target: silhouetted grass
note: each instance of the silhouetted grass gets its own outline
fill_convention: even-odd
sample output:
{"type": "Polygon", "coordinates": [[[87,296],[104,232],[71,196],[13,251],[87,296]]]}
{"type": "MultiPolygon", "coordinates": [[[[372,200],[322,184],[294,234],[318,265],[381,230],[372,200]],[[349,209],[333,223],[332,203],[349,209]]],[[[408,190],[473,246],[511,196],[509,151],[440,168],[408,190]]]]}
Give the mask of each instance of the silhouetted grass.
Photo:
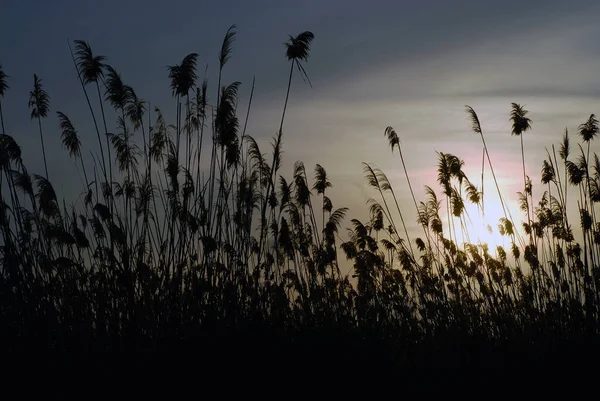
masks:
{"type": "MultiPolygon", "coordinates": [[[[86,185],[78,202],[70,206],[55,195],[44,156],[45,176],[31,174],[21,160],[21,149],[9,134],[2,114],[0,142],[0,232],[2,267],[0,271],[0,342],[5,349],[120,350],[201,350],[207,361],[231,358],[317,367],[361,361],[376,367],[477,364],[574,360],[575,356],[593,357],[598,339],[600,304],[600,225],[594,212],[600,199],[600,161],[588,146],[599,130],[594,115],[578,129],[583,142],[574,155],[566,132],[557,155],[553,147],[542,167],[542,199],[534,205],[532,184],[527,176],[523,154],[524,189],[519,196],[525,219],[521,236],[496,181],[496,189],[505,215],[497,229],[512,243],[510,249],[458,241],[459,232],[468,237],[466,203],[474,203],[485,214],[485,193],[463,171],[464,162],[452,154],[438,153],[438,191],[428,186],[424,202],[415,198],[398,134],[391,126],[384,131],[392,150],[398,150],[416,210],[402,210],[391,183],[381,170],[364,163],[367,182],[380,197],[370,201],[370,221],[351,220],[346,242],[339,236],[348,208],[334,208],[328,194],[330,184],[325,168],[317,164],[313,176],[297,161],[289,179],[280,174],[283,127],[294,67],[308,80],[302,62],[307,61],[313,34],[305,31],[285,44],[290,73],[280,127],[268,158],[240,124],[237,107],[239,82],[221,85],[221,74],[231,55],[236,30],[234,25],[226,33],[219,59],[218,87],[211,89],[208,80],[198,84],[195,52],[168,68],[177,120],[168,125],[159,109],[151,109],[85,41],[75,41],[73,58],[98,140],[90,161],[84,159],[83,145],[67,113],[56,111],[65,149],[81,165],[86,185]],[[423,236],[410,236],[405,220],[416,212],[423,236]],[[337,258],[345,256],[353,266],[352,277],[341,274],[337,258]],[[568,201],[576,202],[580,215],[568,217],[568,201]],[[577,242],[571,225],[580,222],[581,241],[577,242]],[[117,121],[110,121],[105,106],[112,108],[117,121]],[[142,134],[142,144],[133,140],[133,132],[142,134]],[[568,198],[569,186],[579,197],[568,198]],[[217,104],[208,104],[211,90],[217,104]]],[[[44,154],[42,119],[49,117],[50,99],[36,74],[29,102],[38,125],[44,154]]],[[[512,104],[513,134],[520,136],[532,126],[523,106],[512,104]]],[[[496,180],[479,117],[471,107],[466,108],[474,131],[482,138],[484,160],[496,180]]],[[[0,102],[7,95],[9,77],[0,70],[0,102]]],[[[251,97],[245,120],[251,111],[251,97]]]]}

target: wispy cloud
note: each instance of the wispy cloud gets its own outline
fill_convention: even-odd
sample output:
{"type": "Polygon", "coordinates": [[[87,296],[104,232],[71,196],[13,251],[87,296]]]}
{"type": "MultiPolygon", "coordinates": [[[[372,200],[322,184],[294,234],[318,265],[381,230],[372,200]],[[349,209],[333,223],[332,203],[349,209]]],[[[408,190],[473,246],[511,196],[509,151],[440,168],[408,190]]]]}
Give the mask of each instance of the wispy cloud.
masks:
{"type": "MultiPolygon", "coordinates": [[[[163,109],[168,120],[173,116],[165,67],[193,51],[200,52],[199,66],[208,65],[208,77],[215,78],[217,49],[227,27],[236,22],[240,32],[232,61],[225,72],[225,81],[242,80],[240,111],[244,110],[253,74],[257,76],[257,88],[248,133],[258,138],[264,152],[270,151],[268,140],[275,134],[283,102],[287,69],[282,44],[286,36],[308,28],[317,34],[307,69],[315,88],[310,88],[297,79],[293,85],[284,133],[284,173],[291,172],[291,163],[303,159],[308,167],[321,162],[327,169],[335,186],[331,196],[364,217],[369,190],[365,190],[360,161],[374,162],[405,190],[405,186],[397,155],[392,155],[382,134],[386,126],[393,125],[400,135],[409,170],[421,192],[424,184],[435,185],[436,150],[457,154],[476,169],[481,160],[479,139],[471,133],[463,105],[472,105],[480,116],[500,178],[514,193],[521,184],[513,179],[519,168],[520,142],[510,136],[510,102],[528,104],[535,128],[524,137],[529,173],[536,184],[545,147],[558,140],[566,125],[572,131],[594,111],[600,92],[596,68],[600,61],[596,39],[600,31],[594,18],[600,8],[594,1],[524,1],[485,2],[470,0],[452,2],[428,0],[416,3],[390,1],[342,3],[312,1],[293,4],[280,2],[233,2],[226,7],[216,4],[200,5],[196,2],[105,2],[84,8],[77,2],[64,1],[60,7],[10,5],[8,21],[30,21],[26,23],[1,25],[0,48],[13,50],[2,54],[5,67],[11,78],[11,90],[5,105],[9,129],[24,147],[26,162],[39,171],[38,145],[26,108],[26,98],[33,72],[40,73],[53,100],[50,109],[67,112],[81,132],[84,145],[94,146],[93,134],[68,53],[65,39],[86,39],[116,67],[141,96],[163,109]]],[[[73,167],[60,148],[56,123],[48,120],[49,163],[64,175],[73,167]]],[[[409,201],[403,190],[400,197],[409,201]]]]}

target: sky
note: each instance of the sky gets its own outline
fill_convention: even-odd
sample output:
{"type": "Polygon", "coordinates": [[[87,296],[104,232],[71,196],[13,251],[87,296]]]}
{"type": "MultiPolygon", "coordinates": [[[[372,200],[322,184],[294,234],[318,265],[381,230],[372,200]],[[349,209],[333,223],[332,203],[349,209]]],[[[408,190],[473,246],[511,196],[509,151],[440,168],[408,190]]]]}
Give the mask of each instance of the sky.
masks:
{"type": "MultiPolygon", "coordinates": [[[[502,189],[511,196],[522,188],[520,140],[510,135],[510,102],[525,104],[534,123],[524,138],[527,170],[537,190],[545,148],[559,141],[567,126],[575,139],[577,126],[598,110],[600,50],[597,1],[477,1],[473,0],[369,1],[224,1],[176,0],[167,1],[0,0],[0,59],[9,78],[10,89],[2,101],[7,131],[22,145],[25,161],[31,172],[43,172],[37,124],[29,119],[28,96],[36,72],[51,97],[51,115],[44,123],[49,169],[58,193],[71,196],[81,189],[73,162],[61,147],[55,110],[70,115],[85,145],[93,148],[96,138],[69,53],[68,40],[86,39],[96,54],[103,54],[142,98],[161,108],[168,120],[173,121],[173,107],[166,66],[176,64],[188,53],[198,52],[200,76],[205,67],[214,90],[218,51],[227,28],[236,23],[238,33],[232,58],[224,71],[224,82],[242,81],[239,109],[244,111],[254,76],[257,83],[247,133],[256,138],[265,153],[278,128],[287,84],[288,65],[283,44],[288,37],[309,29],[315,36],[306,70],[312,82],[312,89],[297,76],[293,82],[284,129],[284,175],[291,179],[293,162],[301,159],[310,171],[317,162],[325,167],[333,185],[331,196],[335,207],[349,206],[349,216],[367,220],[367,198],[377,195],[365,185],[361,162],[371,162],[385,171],[399,195],[401,204],[413,211],[398,155],[391,153],[383,134],[386,126],[393,126],[400,136],[404,156],[418,198],[422,198],[424,185],[436,186],[437,151],[455,154],[466,162],[466,174],[477,177],[481,167],[481,142],[472,132],[463,106],[470,105],[478,113],[502,189]]],[[[415,216],[407,212],[413,230],[415,216]]]]}

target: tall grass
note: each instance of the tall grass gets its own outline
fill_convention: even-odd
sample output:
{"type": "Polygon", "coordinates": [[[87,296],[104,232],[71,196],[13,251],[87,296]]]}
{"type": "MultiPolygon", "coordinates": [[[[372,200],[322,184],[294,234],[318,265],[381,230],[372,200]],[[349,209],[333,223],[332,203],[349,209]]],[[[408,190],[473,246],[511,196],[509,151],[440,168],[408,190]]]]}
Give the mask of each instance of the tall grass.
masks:
{"type": "MultiPolygon", "coordinates": [[[[488,244],[470,243],[465,205],[473,202],[484,213],[484,194],[463,170],[464,162],[456,155],[438,153],[438,188],[426,186],[426,200],[415,199],[399,136],[391,126],[384,131],[392,150],[398,149],[423,236],[408,231],[406,221],[414,213],[403,209],[385,172],[364,163],[367,183],[379,197],[369,201],[370,220],[344,222],[348,208],[335,208],[328,196],[331,185],[324,167],[317,164],[312,177],[302,162],[297,162],[288,178],[280,173],[284,120],[295,66],[307,78],[302,62],[307,60],[313,36],[309,31],[290,38],[285,51],[291,65],[281,123],[268,157],[246,130],[252,101],[243,117],[238,115],[239,82],[220,85],[236,34],[234,25],[226,33],[220,56],[216,104],[208,104],[209,80],[198,83],[195,52],[167,69],[177,114],[175,124],[168,125],[161,111],[138,97],[103,56],[94,56],[88,43],[76,40],[73,58],[99,141],[92,160],[84,160],[85,147],[66,111],[56,111],[65,149],[81,166],[86,186],[75,204],[59,199],[49,178],[30,173],[22,161],[20,147],[10,135],[10,118],[2,120],[3,133],[0,137],[0,173],[2,192],[0,207],[0,312],[2,345],[9,348],[32,347],[103,349],[116,347],[153,348],[170,341],[188,341],[218,330],[266,330],[297,339],[309,332],[338,333],[366,341],[383,342],[398,361],[415,362],[412,350],[438,350],[465,341],[492,348],[506,344],[543,344],[598,334],[600,313],[600,226],[595,211],[600,200],[600,159],[588,146],[599,130],[594,115],[578,129],[583,142],[573,155],[570,137],[565,132],[558,157],[553,146],[543,164],[540,201],[533,205],[532,184],[526,180],[520,203],[527,219],[520,223],[504,207],[505,196],[495,182],[505,216],[497,224],[498,231],[510,241],[510,248],[489,249],[488,244]],[[343,275],[339,263],[344,256],[352,266],[351,275],[343,275]],[[576,202],[579,215],[568,219],[568,200],[576,202]],[[95,105],[87,92],[89,83],[95,86],[99,101],[95,105]],[[118,120],[108,122],[104,107],[113,107],[118,120]],[[581,241],[573,234],[572,221],[580,221],[581,241]],[[569,187],[579,195],[575,200],[568,198],[569,187]],[[344,239],[341,230],[344,224],[350,224],[344,239]],[[141,131],[142,146],[133,139],[141,131]],[[522,224],[527,240],[518,236],[522,224]],[[239,117],[246,119],[241,133],[239,117]],[[96,119],[102,115],[103,130],[96,119]]],[[[50,102],[36,75],[30,103],[41,130],[50,102]]],[[[513,133],[522,136],[531,123],[520,106],[513,104],[513,133]]],[[[495,176],[479,118],[472,108],[466,107],[473,131],[480,135],[491,172],[495,176]]],[[[1,101],[8,92],[7,75],[0,71],[1,101]]]]}

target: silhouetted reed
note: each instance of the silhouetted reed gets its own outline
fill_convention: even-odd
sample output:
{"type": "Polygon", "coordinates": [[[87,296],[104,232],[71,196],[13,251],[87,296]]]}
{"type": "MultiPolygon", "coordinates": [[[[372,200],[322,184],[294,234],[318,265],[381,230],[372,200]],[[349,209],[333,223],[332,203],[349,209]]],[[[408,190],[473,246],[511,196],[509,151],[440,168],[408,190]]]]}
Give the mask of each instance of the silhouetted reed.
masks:
{"type": "MultiPolygon", "coordinates": [[[[236,33],[234,25],[227,32],[220,52],[216,104],[208,102],[209,80],[198,83],[195,52],[167,69],[177,118],[170,126],[158,108],[151,108],[87,42],[75,41],[73,58],[98,139],[88,161],[83,156],[88,153],[66,111],[56,111],[64,148],[80,165],[86,187],[73,205],[59,199],[49,178],[43,142],[42,119],[49,118],[50,99],[36,74],[30,98],[31,117],[37,119],[44,156],[45,177],[30,173],[22,161],[20,148],[10,134],[10,120],[0,114],[3,132],[0,136],[0,260],[0,339],[5,349],[146,349],[186,347],[208,351],[216,344],[236,344],[236,351],[257,355],[278,340],[290,349],[338,359],[368,344],[362,358],[379,349],[376,358],[400,364],[455,363],[510,359],[518,349],[541,353],[559,343],[592,338],[598,334],[600,313],[600,227],[595,210],[600,200],[600,158],[590,151],[590,141],[598,134],[598,122],[593,115],[578,128],[583,144],[574,158],[569,134],[564,135],[558,157],[553,146],[542,166],[541,196],[536,206],[522,151],[524,186],[519,200],[526,219],[520,224],[508,211],[486,145],[481,122],[472,108],[466,107],[473,129],[483,141],[482,186],[486,157],[505,216],[497,223],[497,231],[508,239],[511,247],[492,249],[485,243],[470,243],[465,206],[472,202],[483,215],[485,194],[463,170],[464,162],[455,155],[438,152],[438,191],[426,186],[426,200],[417,201],[402,153],[401,138],[391,126],[384,131],[393,152],[398,149],[421,231],[410,233],[406,225],[414,210],[403,209],[386,174],[374,166],[363,164],[367,182],[379,198],[369,200],[370,221],[350,220],[345,239],[340,234],[348,208],[335,208],[327,194],[332,185],[323,166],[316,165],[313,177],[299,161],[287,179],[281,172],[284,121],[295,67],[308,80],[302,61],[307,61],[313,34],[306,31],[286,42],[286,55],[291,64],[283,113],[269,158],[245,129],[251,109],[251,96],[241,133],[237,106],[240,82],[221,85],[222,73],[231,54],[236,33]],[[576,192],[579,215],[568,221],[568,187],[576,192]],[[353,267],[351,275],[342,275],[338,260],[345,257],[353,267]],[[114,108],[117,121],[109,121],[105,106],[114,108]],[[580,222],[580,235],[573,233],[572,220],[580,222]],[[95,86],[97,100],[87,93],[89,84],[95,86]],[[142,133],[141,145],[134,140],[134,133],[142,133]],[[343,351],[333,351],[338,342],[343,351]]],[[[512,104],[513,134],[521,136],[532,127],[525,108],[512,104]]],[[[0,100],[6,100],[8,77],[0,67],[0,100]]]]}

